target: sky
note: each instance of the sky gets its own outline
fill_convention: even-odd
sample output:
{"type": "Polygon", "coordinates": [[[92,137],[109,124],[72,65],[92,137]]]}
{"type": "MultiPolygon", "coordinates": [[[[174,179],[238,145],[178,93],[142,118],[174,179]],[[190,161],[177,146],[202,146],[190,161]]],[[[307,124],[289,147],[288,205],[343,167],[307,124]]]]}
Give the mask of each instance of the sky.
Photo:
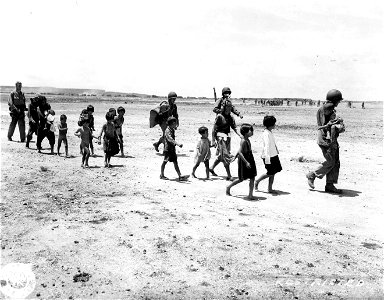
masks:
{"type": "Polygon", "coordinates": [[[233,98],[248,97],[293,97],[317,99],[324,99],[328,89],[340,89],[345,99],[356,101],[384,100],[381,90],[383,63],[383,23],[384,1],[378,0],[352,1],[341,0],[241,1],[199,1],[144,0],[136,1],[34,0],[0,0],[0,23],[2,44],[0,48],[0,85],[11,85],[20,80],[24,86],[41,86],[100,89],[111,91],[166,95],[171,90],[182,96],[198,96],[213,97],[213,86],[220,93],[223,86],[231,87],[233,98]]]}

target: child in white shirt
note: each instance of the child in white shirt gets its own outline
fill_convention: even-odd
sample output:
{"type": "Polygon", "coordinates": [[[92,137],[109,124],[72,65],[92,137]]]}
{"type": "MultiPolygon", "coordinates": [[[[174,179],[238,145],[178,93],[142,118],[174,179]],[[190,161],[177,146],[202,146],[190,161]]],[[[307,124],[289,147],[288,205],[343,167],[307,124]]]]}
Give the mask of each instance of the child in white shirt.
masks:
{"type": "Polygon", "coordinates": [[[261,156],[264,162],[267,172],[258,177],[255,181],[255,190],[258,191],[258,186],[261,181],[269,177],[268,193],[276,194],[277,193],[272,187],[274,181],[274,177],[276,173],[281,172],[282,168],[278,155],[279,154],[274,137],[272,131],[275,127],[276,122],[276,118],[273,116],[264,116],[263,124],[265,127],[264,131],[262,135],[263,139],[263,147],[261,156]]]}

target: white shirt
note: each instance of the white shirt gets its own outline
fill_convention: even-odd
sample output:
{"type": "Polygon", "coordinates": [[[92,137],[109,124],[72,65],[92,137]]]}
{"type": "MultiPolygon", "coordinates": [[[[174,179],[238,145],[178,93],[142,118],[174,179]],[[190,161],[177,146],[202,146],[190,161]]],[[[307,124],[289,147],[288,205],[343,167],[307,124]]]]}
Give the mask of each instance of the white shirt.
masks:
{"type": "Polygon", "coordinates": [[[265,164],[270,164],[270,158],[278,155],[279,153],[278,149],[277,148],[273,133],[267,129],[266,128],[263,132],[262,137],[263,141],[263,145],[261,157],[265,159],[265,164]]]}

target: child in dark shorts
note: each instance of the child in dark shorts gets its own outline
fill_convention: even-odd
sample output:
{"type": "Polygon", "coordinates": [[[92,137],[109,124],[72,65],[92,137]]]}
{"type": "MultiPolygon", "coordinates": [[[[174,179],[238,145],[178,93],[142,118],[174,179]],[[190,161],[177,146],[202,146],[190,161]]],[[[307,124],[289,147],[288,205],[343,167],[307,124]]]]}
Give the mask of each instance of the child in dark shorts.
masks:
{"type": "Polygon", "coordinates": [[[160,179],[168,179],[164,174],[165,167],[168,162],[173,162],[176,171],[179,177],[179,181],[183,181],[188,179],[189,175],[181,175],[177,160],[176,146],[182,147],[183,145],[175,141],[175,130],[177,126],[177,119],[174,117],[169,117],[167,121],[168,126],[165,131],[165,135],[164,152],[163,151],[164,156],[164,160],[161,166],[161,170],[160,179]]]}
{"type": "Polygon", "coordinates": [[[121,153],[121,157],[125,157],[124,153],[123,140],[122,127],[124,123],[124,118],[125,110],[124,108],[120,106],[117,110],[117,115],[114,119],[114,122],[117,134],[119,137],[120,145],[119,143],[121,153]]]}
{"type": "Polygon", "coordinates": [[[114,116],[113,112],[110,111],[106,113],[106,117],[107,123],[104,124],[102,128],[98,138],[99,140],[99,144],[101,144],[101,138],[104,132],[103,143],[103,147],[105,154],[105,167],[112,167],[110,164],[110,160],[112,156],[117,154],[119,151],[119,138],[116,132],[116,130],[114,122],[114,116]]]}
{"type": "Polygon", "coordinates": [[[65,153],[67,158],[68,156],[68,148],[67,133],[68,129],[66,121],[67,121],[67,118],[64,114],[60,116],[60,122],[58,125],[58,129],[59,133],[58,137],[57,154],[58,155],[60,155],[60,151],[61,143],[63,142],[65,146],[65,153]]]}
{"type": "Polygon", "coordinates": [[[262,158],[264,162],[267,173],[260,175],[255,181],[255,190],[258,191],[258,186],[261,181],[267,178],[269,179],[268,188],[268,193],[276,194],[277,192],[272,189],[275,174],[281,171],[282,169],[278,155],[278,151],[272,131],[275,127],[276,121],[276,117],[268,115],[264,117],[263,124],[265,128],[263,134],[263,141],[262,158]]]}
{"type": "MultiPolygon", "coordinates": [[[[94,114],[94,109],[93,105],[88,105],[87,108],[88,117],[89,121],[89,126],[91,134],[93,134],[94,131],[95,133],[94,123],[94,119],[93,112],[94,114]]],[[[94,156],[94,149],[93,145],[92,138],[90,138],[90,150],[91,154],[90,155],[94,156]]]]}
{"type": "Polygon", "coordinates": [[[247,179],[250,179],[249,186],[249,193],[247,199],[252,200],[257,199],[253,195],[253,190],[255,179],[256,174],[257,176],[256,164],[252,152],[251,144],[249,139],[253,134],[253,128],[251,124],[245,124],[241,125],[240,132],[242,136],[240,144],[240,148],[237,154],[238,158],[238,179],[235,179],[232,183],[227,186],[226,191],[226,195],[230,196],[230,189],[234,186],[247,179]]]}

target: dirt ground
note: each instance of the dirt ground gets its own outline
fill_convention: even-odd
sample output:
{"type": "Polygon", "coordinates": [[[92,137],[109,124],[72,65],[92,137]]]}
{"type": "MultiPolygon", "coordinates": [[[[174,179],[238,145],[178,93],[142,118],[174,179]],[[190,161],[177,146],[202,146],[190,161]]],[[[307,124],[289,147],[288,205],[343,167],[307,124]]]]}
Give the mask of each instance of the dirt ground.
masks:
{"type": "MultiPolygon", "coordinates": [[[[232,189],[232,197],[225,196],[225,170],[221,164],[216,169],[219,176],[207,181],[202,180],[205,172],[202,164],[196,171],[198,178],[183,182],[176,181],[176,173],[172,165],[166,165],[167,182],[159,179],[162,156],[154,151],[152,144],[160,135],[160,127],[149,128],[149,110],[156,105],[156,101],[127,99],[111,100],[48,98],[57,116],[64,113],[68,118],[69,158],[48,154],[48,140],[43,141],[43,154],[37,154],[35,142],[28,150],[19,140],[18,127],[14,135],[15,142],[8,142],[6,136],[10,119],[6,102],[2,96],[1,107],[1,266],[11,263],[31,263],[37,285],[28,298],[71,298],[192,299],[316,299],[383,298],[383,232],[382,228],[383,200],[383,103],[366,103],[366,109],[347,107],[342,103],[337,111],[345,119],[346,131],[339,137],[341,166],[338,188],[343,189],[342,195],[324,193],[325,179],[315,181],[316,189],[308,189],[305,174],[323,160],[316,142],[316,107],[304,106],[262,107],[249,103],[234,102],[245,117],[237,122],[256,123],[255,134],[251,140],[259,175],[265,171],[260,155],[261,147],[262,118],[267,111],[273,113],[278,120],[275,135],[283,170],[276,175],[274,188],[280,192],[276,195],[266,194],[267,182],[263,181],[255,201],[245,201],[249,182],[243,182],[232,189]],[[104,122],[105,112],[111,107],[124,106],[127,111],[123,130],[127,159],[116,156],[111,159],[112,168],[103,168],[103,145],[95,145],[97,157],[90,157],[90,169],[82,169],[78,138],[73,135],[80,111],[90,103],[95,106],[95,127],[98,132],[104,122]]],[[[175,138],[185,145],[177,151],[182,174],[191,174],[199,126],[206,125],[211,131],[213,121],[212,104],[207,100],[191,104],[184,100],[178,100],[180,125],[175,138]]],[[[239,146],[239,137],[233,137],[232,150],[239,146]]],[[[232,175],[237,176],[237,161],[231,165],[232,175]]]]}

